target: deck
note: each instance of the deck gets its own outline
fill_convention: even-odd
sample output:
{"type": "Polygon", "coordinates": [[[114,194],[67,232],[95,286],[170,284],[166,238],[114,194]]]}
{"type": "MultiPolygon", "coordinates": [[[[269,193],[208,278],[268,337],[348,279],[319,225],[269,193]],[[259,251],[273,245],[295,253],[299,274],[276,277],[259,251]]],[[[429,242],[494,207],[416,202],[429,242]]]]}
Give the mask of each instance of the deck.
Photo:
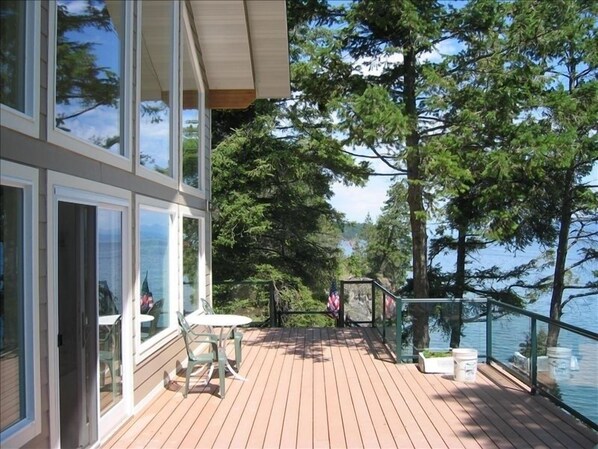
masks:
{"type": "Polygon", "coordinates": [[[182,395],[183,375],[171,380],[161,394],[145,409],[102,444],[103,448],[431,448],[593,448],[598,442],[598,435],[544,398],[531,395],[491,367],[481,366],[475,383],[457,383],[450,376],[423,374],[412,364],[397,365],[371,329],[348,328],[344,329],[325,328],[321,329],[258,329],[245,331],[241,374],[249,378],[245,383],[227,376],[225,400],[218,397],[217,373],[207,387],[196,383],[185,400],[182,395]]]}

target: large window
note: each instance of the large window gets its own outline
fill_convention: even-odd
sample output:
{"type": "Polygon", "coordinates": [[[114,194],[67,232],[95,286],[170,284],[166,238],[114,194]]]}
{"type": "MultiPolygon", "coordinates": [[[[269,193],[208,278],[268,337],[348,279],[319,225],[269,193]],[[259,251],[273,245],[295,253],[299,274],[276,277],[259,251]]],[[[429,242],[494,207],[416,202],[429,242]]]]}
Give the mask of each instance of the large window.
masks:
{"type": "Polygon", "coordinates": [[[20,445],[40,432],[39,365],[37,302],[37,270],[35,269],[33,252],[37,250],[36,225],[37,217],[35,213],[34,200],[37,194],[37,171],[5,161],[1,161],[0,206],[0,447],[11,447],[20,445]]]}
{"type": "Polygon", "coordinates": [[[39,70],[39,20],[40,2],[13,0],[1,0],[0,5],[0,102],[2,111],[0,115],[2,125],[10,127],[31,135],[37,136],[38,132],[37,118],[38,112],[39,70]]]}
{"type": "Polygon", "coordinates": [[[123,58],[125,15],[124,2],[116,0],[86,0],[80,1],[56,0],[56,56],[55,79],[55,106],[54,119],[56,128],[68,134],[112,153],[124,155],[124,147],[122,139],[123,119],[123,58]]]}
{"type": "Polygon", "coordinates": [[[23,190],[15,187],[0,186],[0,226],[1,232],[0,243],[0,369],[2,373],[0,393],[2,408],[0,415],[0,430],[4,430],[23,419],[25,415],[25,370],[24,366],[25,356],[24,340],[23,291],[23,215],[23,190]]]}
{"type": "Polygon", "coordinates": [[[171,132],[172,122],[172,71],[175,53],[173,26],[174,7],[178,6],[178,2],[164,1],[146,1],[141,3],[141,41],[139,50],[141,62],[140,85],[139,120],[140,133],[139,138],[140,164],[145,167],[158,173],[171,177],[173,176],[173,158],[171,132]]]}
{"type": "Polygon", "coordinates": [[[0,67],[0,75],[2,83],[0,91],[0,102],[18,111],[25,112],[25,89],[26,39],[26,3],[18,0],[8,0],[0,3],[0,52],[2,60],[0,67]]]}
{"type": "Polygon", "coordinates": [[[203,220],[192,216],[183,216],[182,221],[182,295],[183,302],[182,309],[184,314],[187,315],[196,311],[200,308],[200,299],[205,298],[205,274],[204,243],[203,220]]]}
{"type": "Polygon", "coordinates": [[[161,211],[153,208],[141,207],[139,213],[139,274],[141,282],[139,309],[139,329],[142,343],[170,327],[171,307],[170,284],[172,260],[171,254],[173,250],[171,243],[171,227],[172,215],[167,211],[161,211]]]}
{"type": "Polygon", "coordinates": [[[194,57],[195,52],[190,30],[184,33],[182,40],[181,74],[182,80],[181,84],[183,90],[182,97],[181,124],[182,146],[182,179],[184,184],[196,189],[200,188],[201,165],[200,150],[202,146],[202,109],[203,95],[199,76],[194,57]]]}

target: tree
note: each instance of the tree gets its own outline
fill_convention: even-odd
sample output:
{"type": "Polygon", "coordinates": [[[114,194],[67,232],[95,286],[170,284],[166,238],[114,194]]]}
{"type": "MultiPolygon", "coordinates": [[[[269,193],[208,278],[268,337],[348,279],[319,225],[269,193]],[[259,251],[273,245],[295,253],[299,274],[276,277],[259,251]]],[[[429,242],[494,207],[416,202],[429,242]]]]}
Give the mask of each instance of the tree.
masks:
{"type": "Polygon", "coordinates": [[[411,245],[406,197],[407,195],[405,183],[398,181],[389,191],[389,196],[376,223],[370,227],[366,237],[366,247],[365,254],[369,271],[368,276],[372,278],[384,280],[389,286],[391,290],[396,290],[405,284],[407,271],[410,266],[409,249],[411,245]]]}
{"type": "MultiPolygon", "coordinates": [[[[580,0],[561,0],[553,2],[526,2],[521,0],[514,3],[511,39],[520,45],[522,63],[532,67],[538,67],[545,73],[546,79],[536,110],[537,114],[528,116],[526,125],[534,131],[533,143],[539,157],[532,164],[539,174],[535,181],[543,188],[541,200],[550,206],[543,220],[556,234],[556,256],[552,281],[550,317],[556,321],[561,318],[565,304],[576,297],[597,294],[598,283],[586,285],[586,293],[571,295],[567,300],[563,300],[566,284],[568,251],[572,243],[596,241],[598,218],[598,192],[586,180],[598,160],[598,49],[596,44],[598,7],[595,2],[580,0]]],[[[581,249],[582,257],[578,264],[598,260],[597,247],[589,245],[581,249]]],[[[547,346],[556,346],[560,327],[549,326],[547,346]]]]}
{"type": "MultiPolygon", "coordinates": [[[[337,268],[340,217],[329,204],[332,183],[347,173],[357,173],[351,159],[340,153],[330,152],[325,138],[317,139],[297,133],[280,134],[279,117],[285,112],[279,105],[269,102],[258,102],[251,112],[244,113],[232,133],[219,142],[213,154],[213,198],[219,210],[213,226],[214,238],[214,272],[217,280],[250,278],[273,270],[286,275],[288,280],[299,279],[315,292],[335,275],[337,268]],[[252,116],[252,121],[244,121],[247,115],[252,116]]],[[[226,113],[223,118],[230,123],[232,114],[226,113]]],[[[215,121],[220,120],[215,113],[215,121]]]]}
{"type": "Polygon", "coordinates": [[[120,96],[120,74],[114,72],[109,68],[99,66],[93,43],[80,42],[68,36],[72,32],[81,32],[89,27],[107,31],[114,31],[111,18],[106,5],[97,4],[92,0],[88,0],[83,13],[70,14],[67,4],[56,4],[57,16],[57,30],[56,59],[57,63],[56,78],[56,103],[64,105],[76,104],[80,109],[56,117],[56,127],[70,131],[65,127],[68,121],[101,106],[116,106],[120,96]]]}

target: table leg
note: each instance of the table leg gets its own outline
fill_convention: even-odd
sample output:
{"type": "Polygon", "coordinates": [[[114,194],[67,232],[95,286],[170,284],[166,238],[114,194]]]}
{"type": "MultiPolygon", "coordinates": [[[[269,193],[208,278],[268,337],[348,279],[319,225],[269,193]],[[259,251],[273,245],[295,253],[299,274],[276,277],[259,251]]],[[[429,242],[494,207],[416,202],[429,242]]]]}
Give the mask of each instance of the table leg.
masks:
{"type": "MultiPolygon", "coordinates": [[[[226,351],[226,346],[230,335],[234,335],[233,334],[235,327],[231,327],[227,332],[224,332],[224,328],[221,326],[219,337],[220,341],[220,345],[223,350],[226,351]]],[[[247,379],[236,372],[232,367],[227,357],[226,368],[232,373],[234,378],[242,381],[246,381],[247,379]]]]}

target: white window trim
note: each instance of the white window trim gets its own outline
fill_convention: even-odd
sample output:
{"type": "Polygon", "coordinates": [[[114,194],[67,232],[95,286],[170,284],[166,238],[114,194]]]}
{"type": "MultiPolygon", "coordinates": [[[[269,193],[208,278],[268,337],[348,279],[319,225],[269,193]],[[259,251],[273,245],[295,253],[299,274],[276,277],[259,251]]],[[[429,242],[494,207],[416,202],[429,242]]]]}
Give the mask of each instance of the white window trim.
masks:
{"type": "MultiPolygon", "coordinates": [[[[205,113],[205,86],[199,61],[196,55],[200,54],[196,49],[192,29],[188,15],[187,9],[183,8],[181,31],[182,35],[181,39],[186,41],[191,52],[190,64],[194,74],[197,86],[199,86],[198,97],[199,130],[200,134],[200,138],[198,146],[198,188],[185,184],[183,178],[183,136],[181,131],[179,134],[180,162],[179,166],[180,178],[180,184],[179,189],[184,192],[206,199],[205,184],[205,148],[206,144],[205,113]]],[[[180,105],[182,105],[182,99],[183,91],[181,88],[179,92],[180,105]]],[[[183,71],[179,69],[179,78],[182,79],[183,71]]],[[[180,50],[182,54],[183,47],[181,42],[180,50]]],[[[182,82],[178,84],[182,85],[182,82]]]]}
{"type": "Polygon", "coordinates": [[[140,228],[140,213],[141,209],[168,214],[170,218],[169,241],[168,255],[169,259],[169,267],[176,267],[180,252],[178,248],[178,217],[176,205],[152,198],[139,196],[137,198],[135,236],[137,253],[135,271],[135,298],[132,304],[134,312],[135,347],[135,362],[139,363],[156,352],[178,335],[176,312],[178,308],[178,297],[179,285],[178,270],[174,268],[169,269],[169,291],[164,294],[169,296],[168,304],[169,320],[168,327],[145,341],[141,342],[140,319],[141,314],[139,305],[141,294],[142,277],[140,271],[141,249],[140,228]]]}
{"type": "MultiPolygon", "coordinates": [[[[99,420],[98,430],[100,439],[114,429],[114,425],[121,423],[133,413],[133,373],[134,373],[131,316],[131,256],[130,252],[131,244],[130,228],[131,218],[131,192],[115,187],[48,170],[47,191],[48,226],[47,231],[47,267],[57,267],[56,223],[58,202],[71,200],[77,203],[112,209],[120,209],[123,213],[123,243],[122,280],[123,284],[122,319],[123,407],[115,407],[103,416],[101,415],[98,402],[97,413],[99,420]]],[[[60,407],[59,356],[55,338],[50,337],[58,334],[58,318],[56,272],[49,268],[48,273],[48,344],[49,364],[48,368],[50,428],[50,447],[60,447],[60,407]]]]}
{"type": "Polygon", "coordinates": [[[127,171],[132,171],[131,149],[132,145],[132,103],[133,95],[131,86],[133,78],[132,74],[133,14],[133,7],[131,2],[124,0],[124,13],[123,28],[125,32],[123,47],[123,69],[121,82],[123,86],[121,104],[122,111],[121,120],[121,146],[124,151],[124,155],[116,154],[93,144],[83,139],[65,132],[55,127],[56,67],[56,53],[57,25],[56,0],[50,0],[49,8],[48,78],[47,101],[48,106],[47,117],[48,141],[82,155],[127,171]]]}
{"type": "MultiPolygon", "coordinates": [[[[184,307],[182,278],[184,273],[183,260],[183,239],[184,235],[183,228],[183,218],[192,218],[198,221],[199,242],[198,269],[197,277],[198,281],[198,290],[199,298],[207,299],[206,292],[206,228],[205,213],[201,211],[183,206],[179,206],[179,214],[180,218],[179,231],[180,238],[178,243],[181,253],[179,260],[179,273],[178,277],[179,287],[181,291],[179,298],[178,310],[183,313],[184,307]]],[[[192,316],[201,313],[201,308],[189,314],[192,316]]]]}
{"type": "MultiPolygon", "coordinates": [[[[135,111],[136,117],[136,175],[167,186],[176,189],[179,183],[179,154],[180,150],[179,139],[179,95],[170,95],[170,152],[172,176],[165,175],[141,165],[140,160],[141,151],[140,144],[141,130],[140,126],[139,105],[141,101],[141,51],[137,51],[136,65],[137,69],[136,74],[136,107],[135,111]]],[[[180,55],[179,46],[179,23],[181,6],[185,2],[172,2],[173,11],[172,36],[172,57],[170,63],[170,92],[176,92],[180,90],[178,73],[180,64],[178,63],[180,55]]],[[[142,48],[142,10],[143,2],[137,2],[137,49],[142,48]]]]}
{"type": "Polygon", "coordinates": [[[18,447],[23,446],[33,438],[41,433],[41,410],[40,363],[39,288],[39,259],[38,228],[39,224],[38,213],[39,207],[38,170],[3,160],[0,164],[0,177],[2,185],[6,185],[23,189],[24,193],[23,198],[23,233],[24,239],[23,243],[24,269],[23,277],[24,321],[25,391],[27,391],[25,405],[25,418],[0,433],[0,447],[18,447]]]}
{"type": "Polygon", "coordinates": [[[41,28],[40,24],[41,10],[41,4],[40,0],[26,2],[26,46],[25,65],[26,69],[25,92],[25,112],[22,112],[3,104],[0,105],[0,111],[1,125],[31,136],[37,138],[39,134],[40,58],[40,50],[41,28]]]}

